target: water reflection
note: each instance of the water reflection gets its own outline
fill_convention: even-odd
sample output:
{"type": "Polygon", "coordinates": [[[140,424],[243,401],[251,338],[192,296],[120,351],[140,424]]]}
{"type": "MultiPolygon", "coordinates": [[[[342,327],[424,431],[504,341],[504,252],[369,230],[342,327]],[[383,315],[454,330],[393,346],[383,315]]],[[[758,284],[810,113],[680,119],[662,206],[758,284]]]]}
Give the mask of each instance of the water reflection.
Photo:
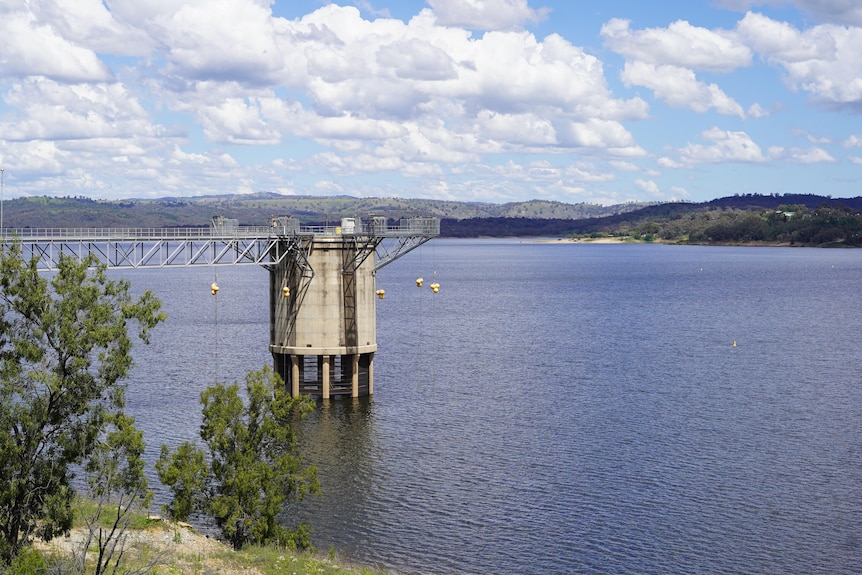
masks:
{"type": "Polygon", "coordinates": [[[317,533],[322,531],[336,536],[336,541],[321,542],[317,536],[316,544],[333,544],[338,548],[357,545],[357,533],[347,533],[342,526],[362,524],[362,516],[370,506],[369,495],[374,486],[377,472],[375,463],[381,458],[375,451],[374,409],[373,398],[361,397],[317,402],[317,409],[302,420],[294,423],[304,462],[318,466],[322,494],[320,498],[312,496],[293,508],[300,521],[307,521],[317,533]]]}

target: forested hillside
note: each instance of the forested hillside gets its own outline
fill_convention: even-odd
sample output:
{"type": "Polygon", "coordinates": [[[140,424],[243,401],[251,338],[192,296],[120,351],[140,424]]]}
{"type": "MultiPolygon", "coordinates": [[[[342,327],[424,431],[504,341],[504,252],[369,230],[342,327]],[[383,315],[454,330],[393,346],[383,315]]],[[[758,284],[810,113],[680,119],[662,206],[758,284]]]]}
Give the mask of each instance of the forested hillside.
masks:
{"type": "Polygon", "coordinates": [[[721,243],[742,244],[761,243],[814,246],[862,246],[862,215],[858,209],[825,204],[812,210],[803,205],[784,205],[774,209],[759,210],[723,209],[677,215],[664,220],[643,222],[630,227],[620,226],[614,233],[650,240],[657,239],[680,243],[721,243]]]}
{"type": "Polygon", "coordinates": [[[517,218],[483,218],[443,221],[441,227],[443,235],[458,237],[576,237],[625,236],[643,240],[658,240],[680,243],[764,243],[798,245],[843,245],[854,246],[862,244],[862,198],[835,199],[823,196],[805,195],[764,196],[750,194],[717,199],[704,203],[671,203],[654,205],[630,212],[605,217],[575,220],[540,220],[517,218]]]}

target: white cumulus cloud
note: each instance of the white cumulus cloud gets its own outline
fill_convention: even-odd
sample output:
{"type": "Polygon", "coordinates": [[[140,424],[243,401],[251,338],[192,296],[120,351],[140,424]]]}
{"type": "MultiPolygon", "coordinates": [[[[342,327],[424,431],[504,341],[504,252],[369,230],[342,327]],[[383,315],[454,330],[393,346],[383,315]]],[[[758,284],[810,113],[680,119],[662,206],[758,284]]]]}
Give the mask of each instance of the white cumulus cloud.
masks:
{"type": "Polygon", "coordinates": [[[72,40],[63,36],[62,31],[37,13],[25,10],[17,10],[0,14],[0,76],[32,76],[41,75],[61,82],[88,82],[109,81],[113,80],[113,74],[93,50],[82,46],[72,40]]]}
{"type": "Polygon", "coordinates": [[[470,29],[489,30],[500,30],[544,20],[550,11],[546,8],[534,9],[529,6],[527,0],[428,0],[440,24],[446,26],[457,26],[470,29]]]}
{"type": "Polygon", "coordinates": [[[761,149],[744,131],[725,131],[714,127],[705,131],[701,135],[703,139],[711,141],[710,145],[696,144],[688,144],[680,150],[680,157],[683,163],[689,165],[707,163],[740,162],[751,163],[765,162],[769,158],[764,155],[761,149]]]}
{"type": "Polygon", "coordinates": [[[4,97],[5,103],[18,111],[16,116],[1,124],[4,138],[8,140],[79,140],[110,137],[125,138],[159,136],[160,129],[152,125],[147,113],[136,97],[121,83],[69,84],[63,83],[41,76],[35,76],[14,84],[4,97]]]}
{"type": "Polygon", "coordinates": [[[763,6],[770,6],[783,7],[790,5],[800,9],[803,13],[819,22],[823,22],[847,25],[862,26],[862,4],[854,0],[716,0],[716,4],[738,10],[747,10],[754,7],[763,6]]]}
{"type": "Polygon", "coordinates": [[[684,167],[683,164],[676,161],[671,158],[665,156],[657,159],[657,162],[660,167],[667,168],[680,168],[684,167]]]}
{"type": "Polygon", "coordinates": [[[635,184],[642,190],[652,195],[659,195],[660,191],[658,185],[654,181],[650,180],[636,179],[635,184]]]}
{"type": "Polygon", "coordinates": [[[626,63],[620,78],[627,84],[642,86],[652,89],[656,97],[677,108],[687,107],[697,112],[705,112],[712,109],[721,114],[744,117],[745,113],[742,107],[715,84],[708,84],[698,81],[693,71],[673,65],[658,66],[641,61],[631,61],[626,63]]]}
{"type": "Polygon", "coordinates": [[[797,148],[787,150],[787,157],[791,162],[803,164],[824,163],[835,163],[837,160],[830,154],[821,148],[814,147],[805,149],[797,148]]]}
{"type": "Polygon", "coordinates": [[[739,22],[738,29],[741,36],[769,62],[783,69],[786,74],[786,81],[792,89],[806,91],[818,102],[858,109],[862,106],[862,59],[858,58],[862,50],[862,28],[824,24],[804,30],[800,30],[785,22],[776,21],[759,14],[749,13],[739,22]]]}
{"type": "Polygon", "coordinates": [[[673,108],[687,108],[700,113],[713,110],[721,114],[745,117],[745,109],[714,83],[708,83],[698,80],[694,70],[716,73],[726,73],[751,64],[752,52],[746,45],[738,41],[734,32],[696,27],[685,21],[677,21],[664,28],[653,28],[641,30],[631,30],[629,20],[613,19],[602,26],[602,34],[608,47],[626,57],[625,67],[620,76],[626,84],[646,87],[652,90],[655,97],[666,102],[673,108]]]}
{"type": "Polygon", "coordinates": [[[671,24],[666,28],[655,28],[633,31],[630,27],[630,21],[622,19],[612,19],[602,27],[601,32],[606,44],[614,51],[631,59],[655,65],[667,65],[713,72],[728,72],[751,64],[752,52],[746,45],[738,41],[732,32],[708,29],[694,26],[685,21],[678,21],[671,24]]]}

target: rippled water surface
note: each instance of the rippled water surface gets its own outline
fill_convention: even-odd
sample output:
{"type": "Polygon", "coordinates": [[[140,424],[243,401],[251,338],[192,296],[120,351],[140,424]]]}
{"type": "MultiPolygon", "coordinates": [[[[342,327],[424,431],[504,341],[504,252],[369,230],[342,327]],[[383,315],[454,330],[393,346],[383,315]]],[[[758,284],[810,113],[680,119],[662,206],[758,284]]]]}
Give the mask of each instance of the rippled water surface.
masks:
{"type": "MultiPolygon", "coordinates": [[[[666,573],[854,573],[862,568],[862,373],[860,369],[862,250],[551,244],[484,240],[437,240],[385,267],[376,282],[387,294],[379,303],[374,399],[321,404],[299,429],[308,460],[319,466],[324,495],[297,510],[312,523],[317,547],[335,546],[343,556],[403,573],[666,573]],[[432,279],[442,285],[437,295],[427,288],[432,279]],[[419,275],[427,280],[422,290],[414,285],[419,275]]],[[[198,392],[217,378],[232,381],[269,362],[267,274],[258,268],[222,268],[217,305],[209,292],[213,269],[128,272],[136,289],[152,288],[164,300],[170,316],[147,349],[139,346],[128,402],[145,432],[153,458],[160,444],[195,438],[199,421],[198,392]]]]}

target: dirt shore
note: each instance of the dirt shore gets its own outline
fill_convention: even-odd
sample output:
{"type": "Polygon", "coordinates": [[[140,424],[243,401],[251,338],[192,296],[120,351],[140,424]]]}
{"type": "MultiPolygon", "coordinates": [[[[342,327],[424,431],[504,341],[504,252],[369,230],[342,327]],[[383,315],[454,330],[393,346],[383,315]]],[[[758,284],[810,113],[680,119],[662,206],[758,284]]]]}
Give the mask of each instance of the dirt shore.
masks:
{"type": "MultiPolygon", "coordinates": [[[[204,565],[207,573],[220,574],[237,573],[241,575],[259,575],[259,571],[253,568],[239,567],[234,561],[230,561],[232,548],[228,545],[196,532],[189,524],[158,520],[145,529],[131,529],[127,531],[126,553],[130,559],[147,563],[158,558],[158,564],[167,567],[171,573],[190,575],[200,574],[204,565]]],[[[68,536],[55,538],[49,542],[37,542],[34,546],[48,553],[55,552],[63,557],[72,557],[73,551],[80,550],[87,534],[86,528],[73,529],[68,536]]],[[[91,545],[91,553],[96,546],[91,545]]]]}

